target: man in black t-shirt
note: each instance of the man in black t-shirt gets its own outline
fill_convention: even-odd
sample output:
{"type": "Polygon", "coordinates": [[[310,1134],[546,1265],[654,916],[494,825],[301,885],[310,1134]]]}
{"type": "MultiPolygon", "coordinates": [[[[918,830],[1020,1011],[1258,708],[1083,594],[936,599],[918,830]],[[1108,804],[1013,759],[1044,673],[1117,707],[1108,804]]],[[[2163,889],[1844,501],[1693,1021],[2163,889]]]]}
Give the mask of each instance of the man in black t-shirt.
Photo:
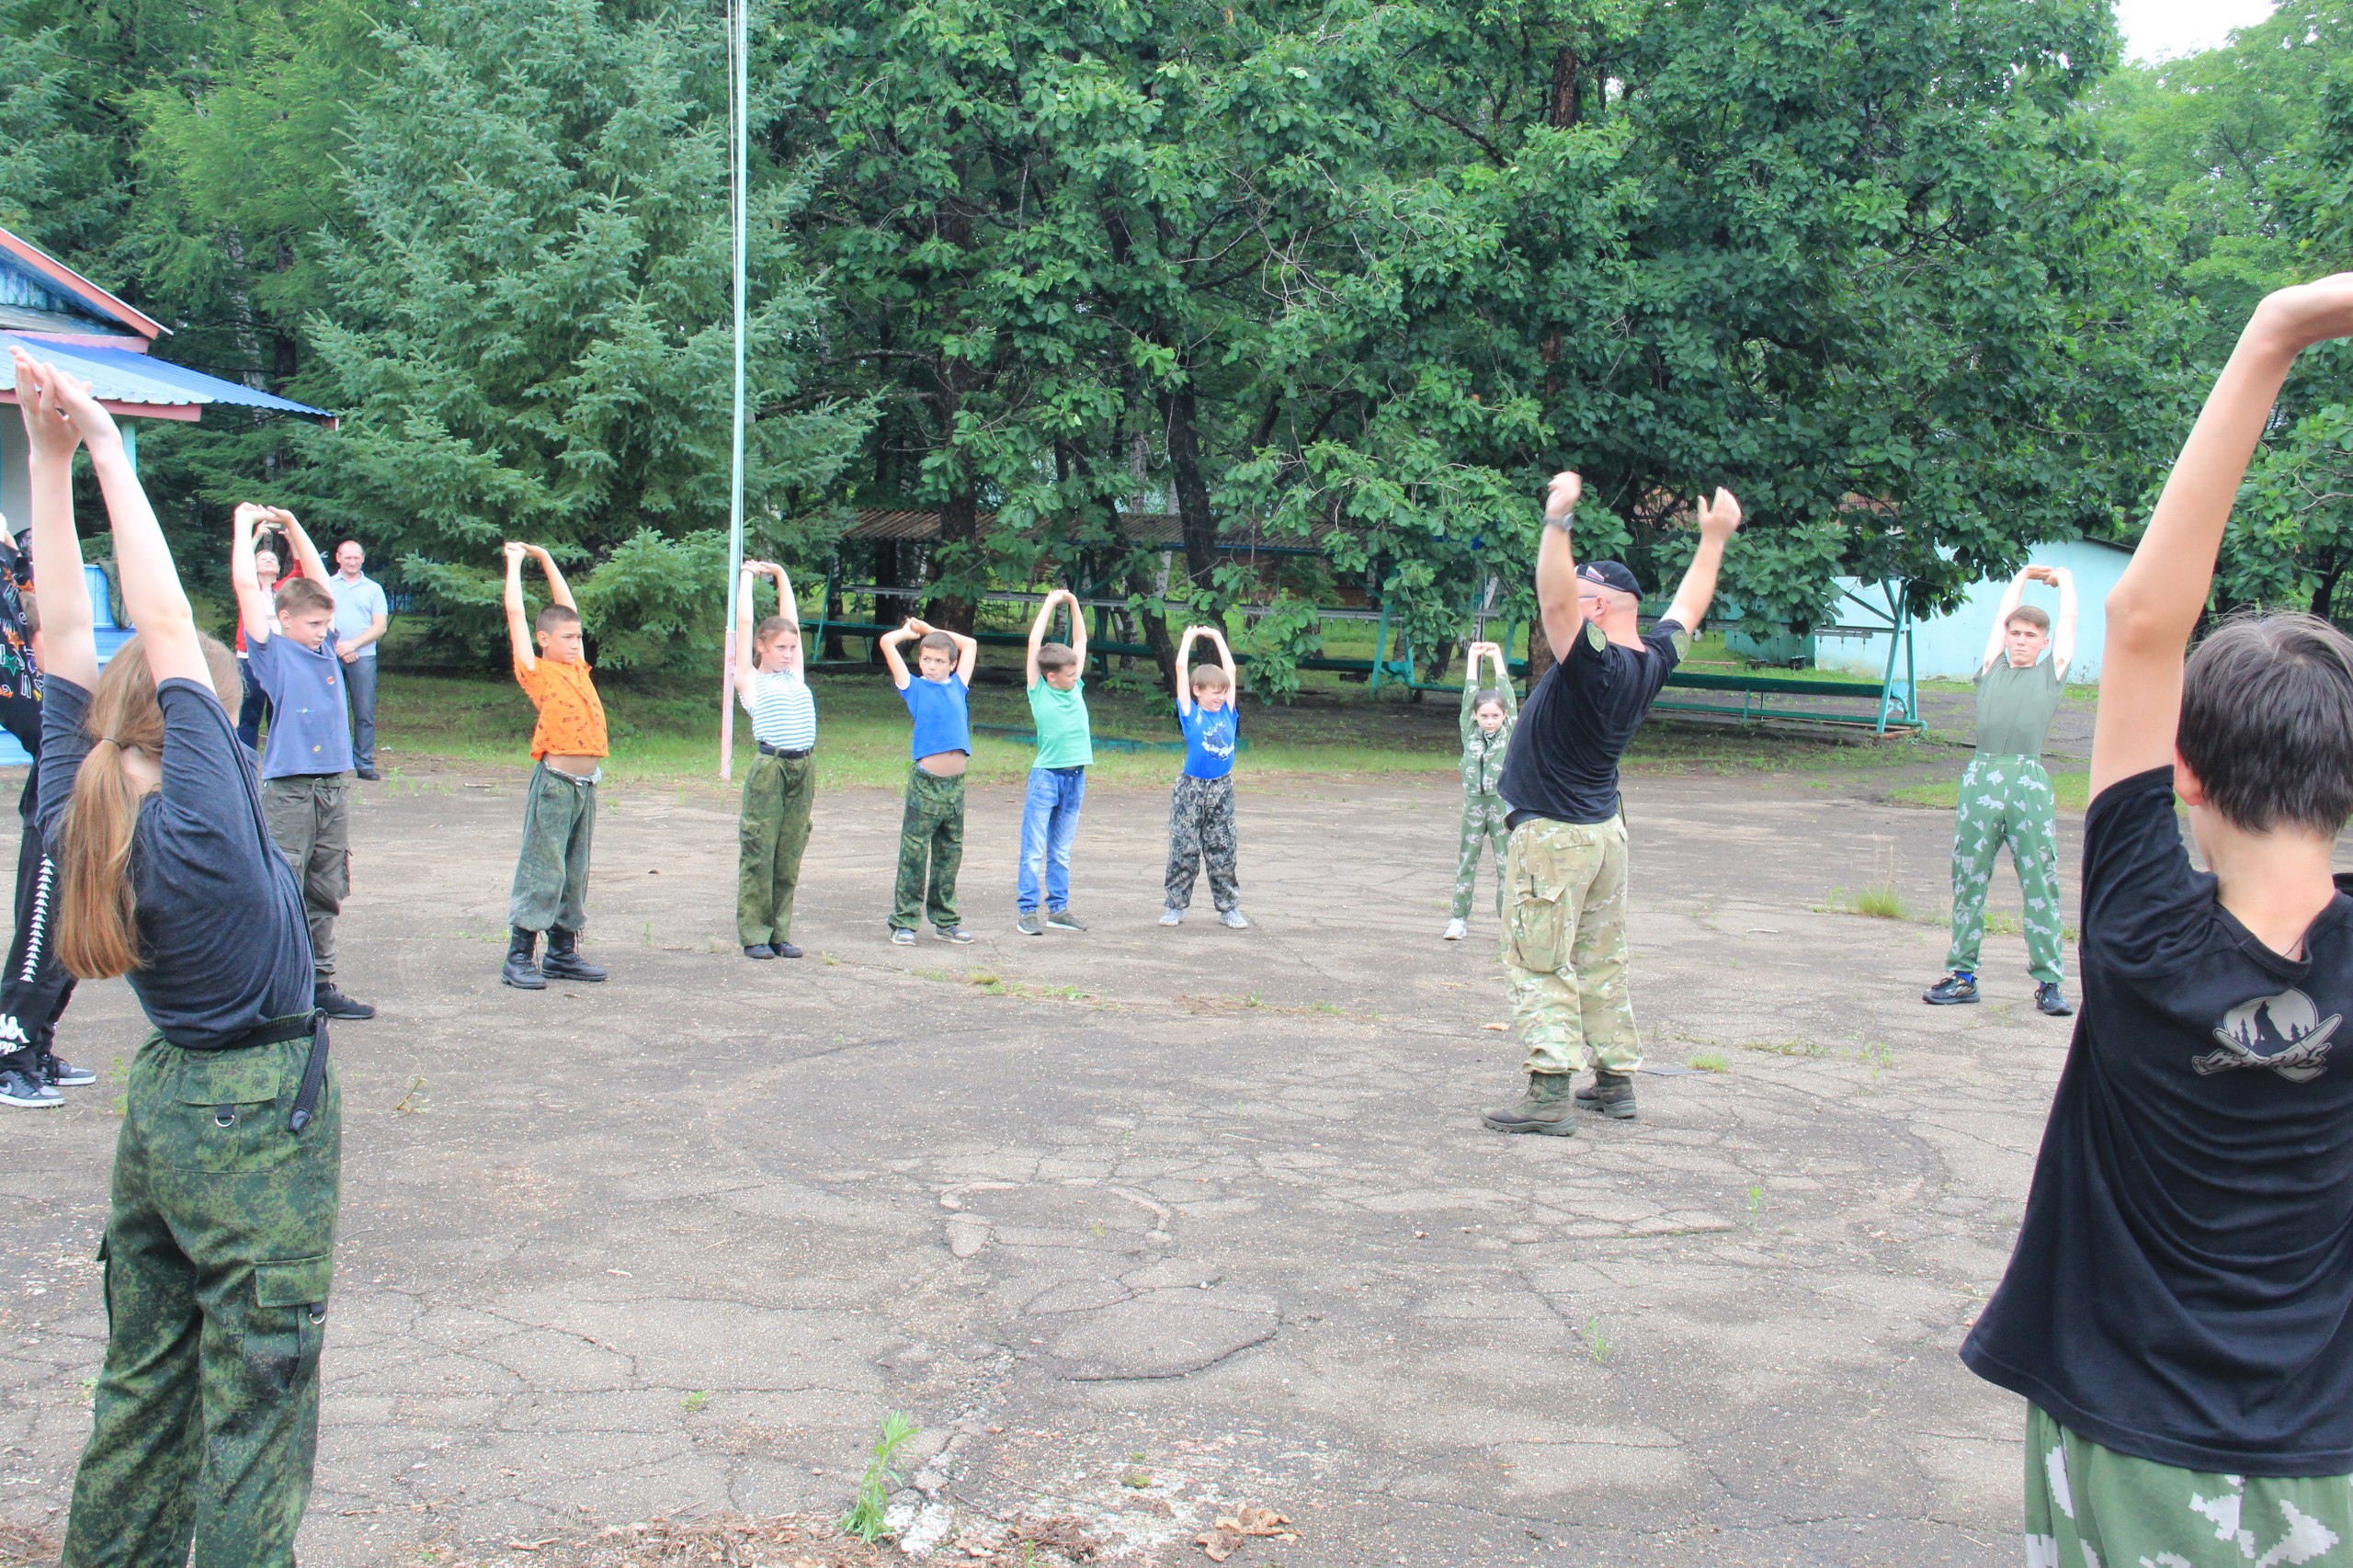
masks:
{"type": "Polygon", "coordinates": [[[1501,1132],[1570,1135],[1576,1104],[1621,1119],[1636,1114],[1632,1077],[1641,1051],[1626,980],[1626,842],[1619,800],[1619,761],[1712,600],[1723,549],[1742,520],[1738,504],[1725,489],[1696,506],[1700,540],[1669,609],[1646,635],[1638,627],[1641,585],[1630,570],[1617,562],[1576,563],[1569,524],[1582,488],[1577,474],[1556,474],[1548,492],[1536,574],[1543,631],[1557,662],[1528,696],[1500,782],[1510,827],[1503,949],[1529,1084],[1521,1100],[1484,1115],[1484,1125],[1501,1132]],[[1571,1096],[1579,1064],[1595,1068],[1594,1084],[1571,1096]]]}
{"type": "Polygon", "coordinates": [[[2227,619],[2184,665],[2237,489],[2289,369],[2303,347],[2353,335],[2353,273],[2270,295],[2256,312],[2185,446],[2131,563],[2107,601],[2107,632],[2083,854],[2083,1007],[2053,1099],[2013,1260],[1961,1352],[1973,1371],[2029,1400],[2025,1517],[2029,1562],[2336,1563],[2353,1537],[2353,1066],[2340,1037],[2353,1007],[2353,877],[2332,876],[2336,840],[2353,811],[2353,642],[2317,617],[2288,614],[2227,619]],[[2177,795],[2208,871],[2194,869],[2180,840],[2177,795]]]}

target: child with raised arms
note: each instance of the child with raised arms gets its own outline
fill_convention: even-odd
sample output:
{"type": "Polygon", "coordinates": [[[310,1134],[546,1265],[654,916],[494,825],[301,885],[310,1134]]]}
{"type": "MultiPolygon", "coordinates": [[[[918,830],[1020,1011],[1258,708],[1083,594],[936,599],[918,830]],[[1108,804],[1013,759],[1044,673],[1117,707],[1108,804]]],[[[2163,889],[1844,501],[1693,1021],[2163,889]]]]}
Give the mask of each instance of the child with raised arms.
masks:
{"type": "Polygon", "coordinates": [[[1083,608],[1074,593],[1059,588],[1046,595],[1029,632],[1026,680],[1038,745],[1025,796],[1017,886],[1018,931],[1037,937],[1047,927],[1083,932],[1086,927],[1069,909],[1071,853],[1086,791],[1086,769],[1092,763],[1091,729],[1084,690],[1086,637],[1083,608]],[[1058,605],[1068,605],[1073,634],[1069,643],[1045,641],[1058,605]]]}
{"type": "Polygon", "coordinates": [[[961,863],[965,801],[964,779],[970,758],[969,683],[977,662],[978,642],[969,636],[935,629],[912,617],[900,628],[883,635],[879,644],[886,667],[912,717],[911,767],[905,799],[892,911],[888,922],[894,945],[913,944],[920,919],[927,914],[940,940],[969,944],[974,937],[961,926],[956,905],[956,884],[961,863]],[[911,674],[899,649],[908,640],[918,640],[917,671],[911,674]]]}
{"type": "Polygon", "coordinates": [[[1239,908],[1238,856],[1232,772],[1238,744],[1238,712],[1233,705],[1237,686],[1233,658],[1222,632],[1214,627],[1198,624],[1185,630],[1176,657],[1175,696],[1187,752],[1172,793],[1169,855],[1165,882],[1165,905],[1159,924],[1171,927],[1181,924],[1199,872],[1205,868],[1221,925],[1238,930],[1250,925],[1239,908]],[[1219,662],[1192,666],[1193,644],[1204,637],[1215,646],[1219,662]]]}
{"type": "Polygon", "coordinates": [[[349,891],[350,790],[354,759],[345,665],[333,625],[335,605],[316,548],[291,512],[245,504],[233,511],[232,575],[247,650],[247,671],[270,702],[272,718],[260,759],[263,807],[273,839],[292,866],[302,886],[315,972],[315,1006],[333,1018],[374,1017],[375,1008],[348,996],[336,986],[335,919],[349,891]],[[259,585],[255,534],[265,520],[280,528],[302,570],[265,595],[259,585]]]}
{"type": "Polygon", "coordinates": [[[103,1243],[107,1349],[94,1386],[92,1431],[75,1475],[62,1561],[69,1564],[288,1564],[312,1483],[339,1187],[339,1097],[318,1012],[302,892],[265,825],[259,784],[222,700],[239,682],[230,652],[201,634],[115,424],[83,383],[15,349],[16,392],[25,427],[46,667],[39,818],[62,882],[57,949],[78,978],[124,977],[152,1028],[128,1071],[103,1243]],[[121,595],[136,635],[100,670],[70,493],[75,446],[85,445],[109,517],[121,595]]]}
{"type": "Polygon", "coordinates": [[[2353,810],[2353,641],[2312,614],[2253,614],[2224,619],[2184,659],[2211,598],[2215,562],[2240,484],[2290,369],[2306,347],[2353,335],[2353,273],[2272,293],[2256,309],[2179,455],[2131,562],[2106,600],[2106,639],[2082,849],[2081,1009],[2051,1106],[2013,1257],[1960,1353],[1977,1374],[2023,1397],[2026,1560],[2052,1565],[2335,1562],[2353,1542],[2353,1068],[2336,1038],[2353,1009],[2353,877],[2332,874],[2338,837],[2353,810]],[[2195,866],[2182,841],[2178,800],[2206,869],[2195,866]]]}
{"type": "Polygon", "coordinates": [[[510,947],[502,969],[502,982],[520,989],[544,989],[549,979],[601,983],[609,971],[579,957],[577,944],[584,926],[598,782],[608,749],[607,722],[585,654],[583,619],[562,573],[545,548],[510,541],[505,545],[506,580],[504,600],[516,678],[539,710],[529,747],[535,765],[527,790],[522,837],[510,894],[510,947]],[[528,624],[520,570],[527,556],[539,563],[547,577],[551,602],[528,624]],[[541,932],[548,937],[545,959],[535,957],[541,932]]]}
{"type": "Polygon", "coordinates": [[[1498,790],[1518,711],[1518,700],[1501,646],[1488,641],[1469,644],[1459,718],[1462,750],[1460,766],[1464,795],[1460,831],[1457,870],[1449,920],[1443,935],[1448,941],[1465,937],[1483,850],[1493,855],[1498,917],[1503,909],[1506,858],[1511,831],[1506,823],[1508,810],[1498,790]],[[1493,685],[1480,685],[1481,665],[1492,660],[1495,675],[1493,685]]]}
{"type": "Polygon", "coordinates": [[[735,677],[738,699],[752,720],[757,755],[745,775],[741,801],[739,841],[738,935],[745,958],[761,960],[804,956],[790,938],[800,867],[810,832],[815,781],[813,756],[816,736],[816,711],[807,681],[796,601],[786,569],[773,562],[746,560],[739,585],[735,677]],[[755,589],[761,575],[774,578],[779,596],[779,613],[753,625],[755,589]]]}

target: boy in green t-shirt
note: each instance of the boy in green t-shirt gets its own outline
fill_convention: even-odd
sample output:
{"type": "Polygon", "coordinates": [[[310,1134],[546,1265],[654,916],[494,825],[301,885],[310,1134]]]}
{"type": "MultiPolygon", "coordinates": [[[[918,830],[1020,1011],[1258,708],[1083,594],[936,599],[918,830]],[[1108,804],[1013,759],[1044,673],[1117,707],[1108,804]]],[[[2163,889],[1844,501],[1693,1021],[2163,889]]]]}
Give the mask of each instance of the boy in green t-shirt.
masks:
{"type": "Polygon", "coordinates": [[[1070,854],[1085,794],[1086,767],[1092,762],[1091,733],[1082,679],[1087,642],[1082,605],[1071,591],[1058,588],[1046,595],[1029,633],[1026,674],[1038,747],[1025,798],[1017,881],[1018,930],[1026,936],[1040,936],[1047,926],[1074,932],[1086,929],[1068,907],[1070,854]],[[1045,642],[1059,601],[1070,606],[1071,642],[1045,642]],[[1044,909],[1040,915],[1041,881],[1044,909]]]}

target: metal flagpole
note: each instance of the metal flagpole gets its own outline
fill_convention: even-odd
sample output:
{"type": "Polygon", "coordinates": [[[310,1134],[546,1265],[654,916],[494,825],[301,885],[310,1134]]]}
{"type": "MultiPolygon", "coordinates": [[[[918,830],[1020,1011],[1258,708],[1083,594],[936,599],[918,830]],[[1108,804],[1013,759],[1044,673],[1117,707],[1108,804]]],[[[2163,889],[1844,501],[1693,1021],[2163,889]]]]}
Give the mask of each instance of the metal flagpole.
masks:
{"type": "Polygon", "coordinates": [[[733,403],[729,566],[722,675],[720,770],[722,780],[732,778],[735,645],[743,562],[745,419],[745,332],[748,207],[748,0],[730,0],[728,20],[733,321],[733,403]]]}

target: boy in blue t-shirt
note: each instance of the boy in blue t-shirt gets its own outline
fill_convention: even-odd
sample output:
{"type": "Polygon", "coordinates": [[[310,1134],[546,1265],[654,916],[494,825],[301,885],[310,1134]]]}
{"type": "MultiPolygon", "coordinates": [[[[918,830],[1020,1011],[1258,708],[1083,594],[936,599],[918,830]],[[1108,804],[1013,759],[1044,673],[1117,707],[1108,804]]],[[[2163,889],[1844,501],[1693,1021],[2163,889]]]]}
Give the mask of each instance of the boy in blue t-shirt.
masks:
{"type": "Polygon", "coordinates": [[[961,927],[955,906],[956,879],[961,865],[964,809],[964,777],[970,758],[969,686],[979,647],[974,638],[935,629],[912,618],[879,641],[882,658],[912,716],[912,765],[906,796],[892,912],[888,921],[893,944],[912,945],[920,918],[927,913],[941,940],[969,944],[974,937],[961,927]],[[899,650],[903,642],[918,637],[918,674],[910,673],[899,650]]]}
{"type": "Polygon", "coordinates": [[[290,511],[245,504],[234,509],[232,570],[253,678],[271,703],[273,719],[261,757],[262,804],[270,836],[290,862],[302,889],[314,968],[314,1006],[335,1018],[369,1018],[376,1009],[342,993],[335,984],[335,922],[349,887],[349,790],[354,757],[344,670],[333,625],[335,604],[316,547],[290,511]],[[266,520],[282,528],[303,574],[281,580],[273,596],[260,588],[256,562],[256,530],[266,520]]]}
{"type": "Polygon", "coordinates": [[[1240,911],[1232,767],[1238,743],[1238,713],[1233,705],[1236,684],[1233,656],[1220,630],[1208,625],[1188,627],[1176,653],[1175,695],[1187,749],[1184,767],[1173,790],[1170,826],[1171,843],[1165,880],[1166,905],[1159,924],[1170,926],[1181,925],[1199,869],[1205,865],[1221,924],[1237,930],[1250,924],[1240,911]],[[1191,649],[1197,639],[1205,637],[1215,644],[1220,663],[1189,669],[1191,649]]]}

